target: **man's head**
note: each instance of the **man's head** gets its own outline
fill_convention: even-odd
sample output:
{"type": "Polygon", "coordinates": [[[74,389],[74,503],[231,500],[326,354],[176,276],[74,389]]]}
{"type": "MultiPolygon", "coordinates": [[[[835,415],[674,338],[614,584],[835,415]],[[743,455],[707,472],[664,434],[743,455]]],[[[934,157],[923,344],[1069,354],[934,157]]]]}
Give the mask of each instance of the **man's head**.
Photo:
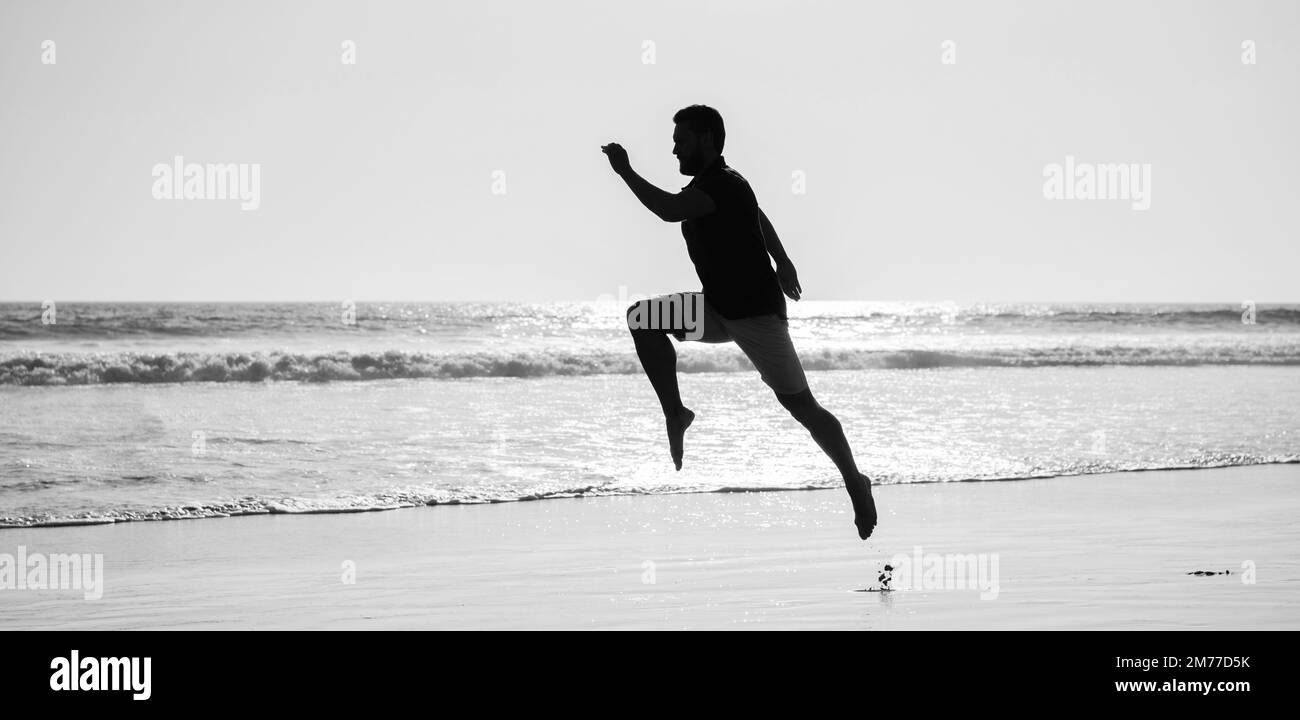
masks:
{"type": "Polygon", "coordinates": [[[706,168],[722,152],[725,141],[725,130],[720,113],[711,107],[697,104],[679,110],[673,117],[675,125],[673,137],[674,144],[673,154],[679,158],[679,171],[684,175],[694,176],[706,168]]]}

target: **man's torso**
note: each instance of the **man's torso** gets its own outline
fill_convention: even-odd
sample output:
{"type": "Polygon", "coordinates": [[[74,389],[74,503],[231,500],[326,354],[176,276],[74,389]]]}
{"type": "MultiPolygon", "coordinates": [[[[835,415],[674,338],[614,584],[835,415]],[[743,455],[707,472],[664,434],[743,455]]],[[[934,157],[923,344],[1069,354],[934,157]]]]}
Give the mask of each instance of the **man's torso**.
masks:
{"type": "Polygon", "coordinates": [[[686,187],[696,187],[710,196],[716,208],[713,213],[682,223],[682,230],[690,256],[702,283],[704,296],[725,318],[734,319],[770,314],[787,318],[785,300],[764,244],[756,199],[747,181],[719,156],[712,165],[693,178],[686,187]]]}

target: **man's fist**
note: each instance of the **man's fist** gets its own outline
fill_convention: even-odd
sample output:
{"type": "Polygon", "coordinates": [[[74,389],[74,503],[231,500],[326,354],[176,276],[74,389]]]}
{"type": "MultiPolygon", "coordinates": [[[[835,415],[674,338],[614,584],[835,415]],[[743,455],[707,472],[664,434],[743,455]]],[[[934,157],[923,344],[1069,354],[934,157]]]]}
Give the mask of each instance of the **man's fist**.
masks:
{"type": "Polygon", "coordinates": [[[621,175],[631,169],[626,151],[618,143],[611,143],[606,145],[602,146],[602,150],[608,157],[611,167],[616,173],[621,175]]]}

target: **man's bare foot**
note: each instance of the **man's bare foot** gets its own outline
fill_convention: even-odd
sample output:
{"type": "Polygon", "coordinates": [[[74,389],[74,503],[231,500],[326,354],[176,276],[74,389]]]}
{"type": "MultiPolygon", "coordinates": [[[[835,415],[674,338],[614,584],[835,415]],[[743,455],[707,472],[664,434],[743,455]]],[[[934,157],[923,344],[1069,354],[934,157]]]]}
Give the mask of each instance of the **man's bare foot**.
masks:
{"type": "Polygon", "coordinates": [[[871,493],[871,479],[864,474],[859,473],[859,482],[855,484],[847,483],[855,514],[855,522],[860,538],[865,540],[870,537],[877,523],[877,515],[873,497],[871,493]]]}
{"type": "Polygon", "coordinates": [[[666,423],[671,455],[677,471],[681,470],[684,451],[683,444],[685,431],[693,422],[695,415],[690,409],[682,407],[676,416],[667,418],[666,423]]]}

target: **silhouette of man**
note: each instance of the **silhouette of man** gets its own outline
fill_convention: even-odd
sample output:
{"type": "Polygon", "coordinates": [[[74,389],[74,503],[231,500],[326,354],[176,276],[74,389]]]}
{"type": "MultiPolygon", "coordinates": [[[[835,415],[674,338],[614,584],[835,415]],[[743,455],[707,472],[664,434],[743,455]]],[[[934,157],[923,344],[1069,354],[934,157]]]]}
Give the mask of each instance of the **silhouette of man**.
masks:
{"type": "Polygon", "coordinates": [[[665,222],[681,222],[688,252],[703,286],[701,293],[682,293],[643,300],[628,308],[628,324],[640,360],[665,413],[671,458],[679,471],[682,465],[684,435],[696,415],[681,402],[676,372],[676,351],[666,335],[712,343],[735,341],[792,416],[804,426],[841,472],[855,511],[855,522],[861,539],[869,538],[877,520],[870,479],[858,471],[840,422],[814,399],[789,335],[785,295],[798,302],[802,292],[795,269],[768,218],[758,206],[749,184],[721,156],[726,133],[719,111],[705,105],[692,105],[674,114],[673,153],[678,159],[681,174],[694,177],[677,195],[658,188],[632,171],[626,151],[616,142],[601,147],[613,168],[644,206],[665,222]]]}

